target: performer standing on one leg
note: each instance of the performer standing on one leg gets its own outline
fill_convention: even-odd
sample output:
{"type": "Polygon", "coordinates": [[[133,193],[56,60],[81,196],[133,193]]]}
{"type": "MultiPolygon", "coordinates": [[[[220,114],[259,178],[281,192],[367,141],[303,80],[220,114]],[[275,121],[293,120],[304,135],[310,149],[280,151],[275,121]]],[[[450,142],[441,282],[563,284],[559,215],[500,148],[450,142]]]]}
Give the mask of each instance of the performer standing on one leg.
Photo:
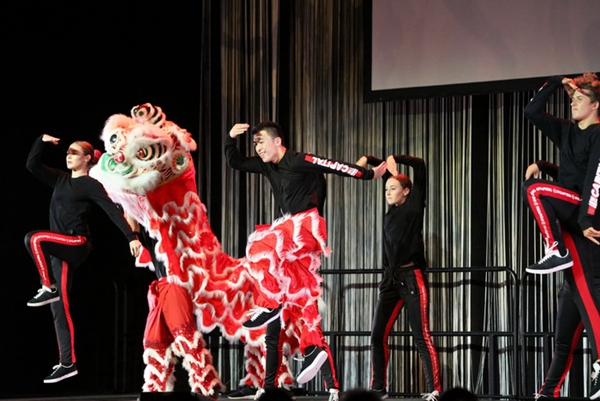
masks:
{"type": "Polygon", "coordinates": [[[564,245],[560,231],[559,222],[573,232],[583,232],[586,237],[597,242],[594,238],[600,236],[600,232],[594,229],[592,220],[597,208],[598,195],[593,186],[600,159],[600,120],[599,116],[600,84],[595,74],[589,73],[574,80],[558,77],[550,78],[525,108],[525,116],[547,137],[560,148],[561,166],[557,173],[558,182],[536,179],[540,171],[551,173],[557,167],[542,161],[533,164],[528,167],[523,188],[525,199],[537,222],[545,242],[546,254],[541,260],[527,268],[527,272],[535,274],[545,274],[571,267],[573,262],[564,245]],[[572,116],[576,123],[550,115],[544,111],[547,101],[557,88],[564,85],[568,90],[572,99],[571,104],[572,116]],[[585,207],[579,208],[582,201],[585,207]]]}
{"type": "Polygon", "coordinates": [[[51,304],[60,355],[60,361],[51,374],[44,379],[44,383],[55,383],[78,374],[74,346],[74,332],[69,305],[69,297],[75,270],[86,258],[91,251],[90,232],[87,221],[91,212],[92,203],[98,204],[127,237],[132,255],[137,256],[141,245],[120,211],[107,195],[102,185],[87,174],[89,170],[97,161],[99,156],[88,142],[78,141],[71,144],[67,152],[66,163],[70,173],[48,167],[41,162],[42,151],[45,143],[58,144],[60,139],[44,134],[34,142],[27,161],[27,168],[42,181],[53,188],[53,192],[50,207],[50,231],[32,231],[25,236],[25,245],[36,265],[41,278],[42,286],[37,295],[26,304],[33,307],[51,304]]]}
{"type": "MultiPolygon", "coordinates": [[[[371,389],[379,394],[383,398],[387,398],[387,373],[389,356],[388,341],[389,333],[401,310],[406,305],[413,336],[422,362],[428,389],[423,398],[429,401],[438,400],[441,391],[440,368],[437,352],[430,334],[429,323],[429,304],[427,280],[423,272],[426,262],[422,230],[426,203],[427,173],[423,159],[406,155],[388,156],[387,163],[388,169],[392,175],[386,182],[385,193],[389,208],[384,218],[383,226],[384,230],[383,257],[384,277],[379,286],[379,296],[374,315],[371,337],[372,359],[372,368],[371,389]],[[398,173],[397,163],[412,167],[414,172],[414,185],[408,176],[398,173]]],[[[379,164],[381,160],[372,156],[364,156],[356,163],[364,166],[368,163],[374,165],[379,164]]]]}
{"type": "MultiPolygon", "coordinates": [[[[559,297],[559,316],[564,316],[562,309],[567,308],[572,300],[577,307],[588,334],[594,360],[591,399],[600,398],[598,346],[600,341],[600,257],[599,241],[600,233],[595,227],[600,227],[600,217],[597,213],[598,198],[597,182],[600,176],[600,82],[595,74],[587,73],[572,80],[567,78],[557,77],[550,78],[525,108],[525,116],[560,148],[561,167],[540,160],[528,167],[523,188],[524,197],[541,230],[546,246],[546,254],[540,261],[526,269],[529,273],[544,274],[572,267],[572,272],[565,273],[565,280],[571,295],[559,297]],[[543,111],[548,98],[561,86],[565,87],[571,98],[572,117],[575,122],[555,117],[543,111]],[[555,177],[557,182],[538,179],[540,171],[555,177]]],[[[567,337],[576,335],[577,330],[568,324],[564,326],[556,325],[557,338],[562,338],[555,351],[559,359],[552,366],[546,381],[553,388],[560,379],[555,378],[555,373],[563,369],[565,357],[561,357],[572,344],[567,337]]],[[[545,391],[556,392],[555,388],[550,390],[542,388],[539,393],[545,395],[545,391]]]]}
{"type": "Polygon", "coordinates": [[[281,128],[274,122],[264,122],[252,129],[257,157],[244,157],[236,146],[236,138],[248,130],[249,124],[236,124],[226,137],[225,152],[229,166],[238,170],[265,175],[269,179],[276,202],[284,216],[268,227],[259,229],[250,236],[247,248],[247,256],[254,270],[250,272],[258,281],[255,303],[260,307],[245,326],[250,329],[261,327],[268,323],[266,342],[267,354],[265,388],[275,385],[271,381],[274,377],[273,368],[277,366],[282,355],[277,337],[281,327],[279,317],[283,314],[282,322],[297,317],[287,312],[297,306],[301,309],[302,332],[300,342],[300,350],[305,356],[302,370],[296,379],[300,383],[308,382],[315,376],[328,357],[320,327],[320,316],[317,308],[313,307],[321,293],[321,278],[317,271],[320,264],[320,256],[326,249],[325,243],[326,235],[325,222],[318,212],[318,174],[330,173],[361,179],[375,179],[381,177],[385,171],[385,162],[371,170],[350,164],[289,150],[283,145],[281,128]]]}

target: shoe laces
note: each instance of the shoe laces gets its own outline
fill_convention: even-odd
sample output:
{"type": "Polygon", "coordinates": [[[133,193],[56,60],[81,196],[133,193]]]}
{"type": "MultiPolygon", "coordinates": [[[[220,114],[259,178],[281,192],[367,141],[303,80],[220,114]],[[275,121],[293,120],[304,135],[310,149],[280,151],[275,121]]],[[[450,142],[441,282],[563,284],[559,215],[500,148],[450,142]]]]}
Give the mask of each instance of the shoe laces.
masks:
{"type": "Polygon", "coordinates": [[[339,401],[339,390],[337,389],[333,389],[333,388],[329,390],[330,395],[329,397],[329,401],[339,401]]]}
{"type": "Polygon", "coordinates": [[[262,314],[268,312],[270,312],[270,309],[258,306],[248,312],[247,315],[250,316],[249,320],[254,321],[262,314]]]}
{"type": "Polygon", "coordinates": [[[38,291],[34,298],[38,298],[42,296],[45,292],[52,293],[53,293],[57,290],[55,289],[54,288],[54,292],[52,288],[44,286],[42,286],[38,291]]]}
{"type": "Polygon", "coordinates": [[[432,391],[434,392],[428,393],[422,393],[421,395],[423,400],[428,401],[438,401],[439,397],[439,392],[436,390],[432,391]]]}
{"type": "Polygon", "coordinates": [[[545,253],[544,257],[542,257],[538,263],[542,263],[549,259],[551,257],[557,255],[555,256],[561,257],[557,247],[558,243],[556,240],[552,245],[548,246],[547,244],[545,247],[545,253]]]}

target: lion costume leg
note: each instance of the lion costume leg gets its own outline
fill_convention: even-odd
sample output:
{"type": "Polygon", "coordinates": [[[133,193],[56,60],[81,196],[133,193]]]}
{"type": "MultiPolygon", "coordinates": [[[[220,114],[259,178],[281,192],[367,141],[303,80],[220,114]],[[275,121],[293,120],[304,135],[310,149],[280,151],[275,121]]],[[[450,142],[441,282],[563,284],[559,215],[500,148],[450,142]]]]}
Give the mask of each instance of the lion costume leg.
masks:
{"type": "Polygon", "coordinates": [[[144,392],[168,392],[173,391],[175,379],[173,374],[176,360],[171,347],[164,347],[160,349],[156,348],[146,347],[143,356],[146,367],[144,371],[144,378],[145,382],[142,388],[144,392]]]}
{"type": "Polygon", "coordinates": [[[148,297],[150,310],[144,336],[144,344],[148,375],[144,374],[146,382],[144,386],[145,391],[172,391],[174,381],[172,377],[174,360],[176,356],[181,357],[183,366],[189,372],[189,383],[192,391],[206,395],[213,395],[215,387],[222,387],[218,374],[212,364],[212,357],[206,348],[201,334],[196,327],[191,298],[187,290],[179,285],[170,283],[165,278],[153,282],[150,286],[148,297]],[[152,381],[155,377],[164,378],[168,373],[170,378],[163,384],[156,385],[152,381]],[[163,350],[167,352],[153,351],[148,350],[163,350]]]}
{"type": "Polygon", "coordinates": [[[177,330],[179,334],[175,337],[174,348],[175,354],[182,358],[182,363],[189,375],[189,384],[192,392],[199,393],[206,395],[215,395],[215,387],[219,390],[222,385],[215,368],[212,364],[212,357],[209,351],[205,347],[205,343],[200,332],[196,330],[195,324],[181,327],[177,330]]]}

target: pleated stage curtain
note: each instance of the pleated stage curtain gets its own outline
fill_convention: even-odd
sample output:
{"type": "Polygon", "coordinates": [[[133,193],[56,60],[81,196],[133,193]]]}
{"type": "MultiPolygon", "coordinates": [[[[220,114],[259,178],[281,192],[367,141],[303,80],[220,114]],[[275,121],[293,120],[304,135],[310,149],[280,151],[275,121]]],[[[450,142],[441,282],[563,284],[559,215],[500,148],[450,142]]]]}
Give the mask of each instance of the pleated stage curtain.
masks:
{"type": "MultiPolygon", "coordinates": [[[[558,163],[556,149],[523,117],[523,109],[534,91],[527,92],[364,103],[363,99],[364,61],[363,0],[224,0],[205,3],[205,25],[215,27],[209,16],[219,15],[218,53],[203,49],[203,59],[218,54],[219,63],[212,62],[211,76],[202,82],[203,109],[199,150],[200,181],[212,191],[205,200],[225,251],[235,256],[243,256],[246,239],[256,224],[270,223],[277,214],[268,182],[263,177],[238,173],[227,166],[222,151],[222,138],[237,121],[253,125],[264,120],[278,121],[286,131],[288,148],[354,163],[362,155],[408,154],[424,158],[429,169],[428,194],[424,231],[430,287],[430,324],[439,355],[444,389],[462,385],[480,394],[510,395],[518,392],[530,395],[540,387],[552,350],[543,350],[544,337],[528,337],[522,333],[552,333],[557,292],[563,277],[560,273],[541,278],[524,276],[524,268],[542,256],[541,237],[521,198],[521,186],[527,166],[540,158],[558,163]]],[[[368,387],[370,378],[370,327],[380,278],[382,222],[386,209],[383,181],[361,181],[329,175],[325,211],[331,256],[323,259],[322,272],[324,277],[323,328],[328,334],[342,388],[368,387]]],[[[415,395],[426,390],[420,361],[412,340],[406,314],[402,311],[390,337],[389,392],[415,395]]],[[[238,360],[239,364],[218,366],[230,388],[244,375],[239,348],[224,346],[220,360],[238,360]]],[[[568,98],[559,93],[550,101],[549,112],[568,117],[568,98]]],[[[253,154],[252,137],[248,132],[238,143],[247,156],[253,154]]],[[[320,379],[305,385],[309,391],[323,391],[320,379]]]]}

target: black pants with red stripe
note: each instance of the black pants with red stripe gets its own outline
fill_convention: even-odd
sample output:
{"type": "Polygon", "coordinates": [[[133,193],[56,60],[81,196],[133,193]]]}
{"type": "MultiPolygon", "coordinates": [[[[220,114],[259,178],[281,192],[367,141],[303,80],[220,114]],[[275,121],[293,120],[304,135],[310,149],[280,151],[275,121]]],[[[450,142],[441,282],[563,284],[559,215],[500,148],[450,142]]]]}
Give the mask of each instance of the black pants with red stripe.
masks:
{"type": "Polygon", "coordinates": [[[74,330],[69,307],[69,296],[72,285],[75,268],[83,262],[92,250],[91,244],[86,237],[69,235],[51,231],[32,231],[25,236],[25,245],[37,267],[43,285],[55,284],[61,300],[50,304],[52,312],[60,355],[60,363],[67,365],[76,362],[74,347],[74,330]]]}
{"type": "Polygon", "coordinates": [[[555,397],[559,397],[561,388],[572,363],[573,354],[584,327],[585,328],[592,353],[593,361],[599,358],[598,349],[600,342],[600,247],[578,233],[574,235],[563,229],[563,236],[565,243],[573,258],[574,265],[570,269],[564,270],[564,283],[558,297],[557,317],[555,324],[555,346],[553,358],[545,380],[541,388],[538,392],[543,395],[555,397]]]}
{"type": "MultiPolygon", "coordinates": [[[[564,284],[558,298],[557,319],[555,326],[555,334],[556,342],[553,360],[539,394],[557,396],[572,362],[572,354],[581,334],[581,326],[585,327],[591,347],[593,359],[597,359],[600,342],[600,247],[584,237],[577,220],[581,202],[579,195],[552,181],[529,179],[522,184],[524,198],[537,222],[547,247],[556,241],[562,255],[567,248],[573,259],[573,267],[564,271],[564,284]]],[[[600,220],[593,225],[600,228],[600,220]]]]}
{"type": "Polygon", "coordinates": [[[429,323],[429,305],[427,280],[421,269],[405,268],[399,268],[387,273],[379,287],[379,298],[375,310],[371,334],[372,368],[371,388],[376,390],[387,389],[387,375],[389,356],[388,337],[393,325],[402,309],[406,305],[409,321],[416,346],[423,365],[426,380],[429,392],[436,390],[441,392],[440,366],[438,356],[430,334],[429,323]]]}
{"type": "Polygon", "coordinates": [[[555,341],[553,357],[545,379],[538,393],[547,397],[558,398],[563,384],[573,362],[573,354],[577,346],[583,330],[583,324],[579,309],[575,301],[571,287],[574,283],[573,278],[572,271],[569,269],[564,272],[566,276],[558,296],[558,306],[555,324],[555,341]]]}
{"type": "Polygon", "coordinates": [[[574,233],[581,232],[578,222],[578,215],[582,198],[579,194],[562,186],[556,182],[532,178],[524,182],[522,187],[524,199],[536,221],[541,232],[546,247],[552,247],[555,241],[562,256],[565,254],[565,247],[561,232],[561,226],[566,229],[574,233]]]}

